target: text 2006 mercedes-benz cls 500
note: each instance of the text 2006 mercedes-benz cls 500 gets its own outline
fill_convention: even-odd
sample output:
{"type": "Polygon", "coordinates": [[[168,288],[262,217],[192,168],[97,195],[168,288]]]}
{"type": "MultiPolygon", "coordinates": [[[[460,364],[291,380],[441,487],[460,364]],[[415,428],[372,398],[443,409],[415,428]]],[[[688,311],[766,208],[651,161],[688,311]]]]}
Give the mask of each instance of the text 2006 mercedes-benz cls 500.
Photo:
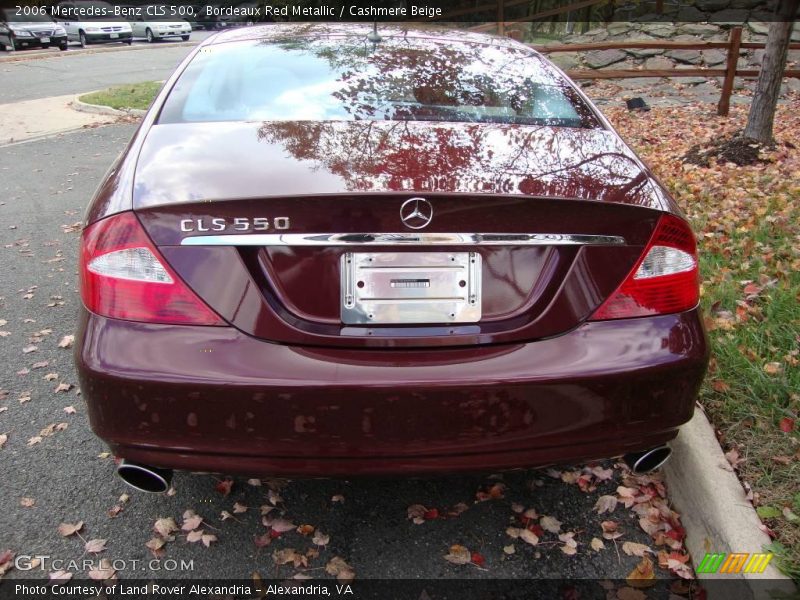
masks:
{"type": "Polygon", "coordinates": [[[506,469],[627,455],[635,469],[646,470],[664,461],[680,425],[689,420],[709,356],[698,305],[698,265],[694,235],[672,198],[575,85],[538,53],[512,40],[453,31],[391,27],[296,25],[265,26],[220,33],[197,47],[165,84],[126,150],[114,164],[89,207],[81,244],[80,270],[83,305],[76,359],[93,429],[123,461],[118,470],[126,481],[150,492],[165,489],[172,469],[259,475],[332,476],[506,469]]]}

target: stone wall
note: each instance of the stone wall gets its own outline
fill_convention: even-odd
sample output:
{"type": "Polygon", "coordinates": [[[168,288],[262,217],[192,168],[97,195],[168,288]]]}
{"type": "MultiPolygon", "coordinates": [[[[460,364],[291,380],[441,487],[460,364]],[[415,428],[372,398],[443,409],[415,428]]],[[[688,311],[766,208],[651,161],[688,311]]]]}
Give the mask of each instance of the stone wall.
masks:
{"type": "MultiPolygon", "coordinates": [[[[683,41],[688,42],[727,41],[732,27],[743,23],[742,41],[765,42],[769,23],[762,20],[765,14],[757,9],[735,8],[723,9],[732,18],[726,23],[721,22],[720,12],[701,13],[697,7],[711,8],[729,4],[729,0],[697,0],[696,5],[682,8],[671,16],[646,15],[635,21],[614,21],[581,34],[566,35],[560,42],[567,44],[612,41],[683,41]],[[715,22],[686,22],[689,16],[711,15],[715,22]],[[669,20],[680,16],[685,14],[684,19],[669,20]],[[690,15],[686,11],[698,11],[690,15]]],[[[728,52],[724,49],[692,50],[633,49],[609,49],[581,52],[562,52],[550,54],[550,59],[565,70],[582,69],[667,69],[672,70],[704,68],[724,69],[728,52]]],[[[741,49],[738,64],[739,69],[753,69],[759,67],[763,59],[764,50],[741,49]]],[[[692,77],[674,78],[675,83],[687,85],[718,85],[722,78],[692,77]]],[[[788,67],[800,68],[800,50],[789,50],[788,67]]],[[[800,78],[784,82],[784,90],[800,91],[800,78]]],[[[748,88],[754,85],[755,79],[737,79],[736,88],[748,88]]],[[[795,23],[791,41],[800,42],[800,23],[795,23]]]]}

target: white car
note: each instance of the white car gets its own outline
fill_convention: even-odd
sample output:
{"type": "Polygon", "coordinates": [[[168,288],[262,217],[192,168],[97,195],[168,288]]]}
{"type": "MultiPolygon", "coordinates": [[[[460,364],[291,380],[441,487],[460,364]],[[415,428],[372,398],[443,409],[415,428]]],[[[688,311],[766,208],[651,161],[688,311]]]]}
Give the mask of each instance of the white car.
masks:
{"type": "Polygon", "coordinates": [[[53,9],[53,13],[56,19],[64,28],[70,41],[78,41],[83,48],[93,43],[116,42],[132,43],[132,31],[130,25],[125,21],[120,21],[109,15],[113,14],[113,7],[106,2],[98,0],[70,0],[58,3],[53,9]],[[98,15],[85,17],[81,15],[98,15]]]}
{"type": "Polygon", "coordinates": [[[130,23],[134,37],[145,37],[150,44],[156,40],[172,37],[179,37],[184,41],[189,40],[192,29],[191,25],[185,20],[169,20],[169,7],[154,5],[141,7],[139,15],[130,23]]]}

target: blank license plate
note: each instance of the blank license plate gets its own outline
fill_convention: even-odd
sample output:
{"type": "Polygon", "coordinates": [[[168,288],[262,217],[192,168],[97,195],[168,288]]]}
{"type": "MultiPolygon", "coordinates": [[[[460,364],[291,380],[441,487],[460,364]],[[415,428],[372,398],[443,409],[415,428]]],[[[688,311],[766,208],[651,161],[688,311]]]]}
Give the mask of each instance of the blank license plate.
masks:
{"type": "Polygon", "coordinates": [[[111,33],[110,36],[111,39],[114,39],[119,38],[119,34],[117,33],[111,33]]]}
{"type": "Polygon", "coordinates": [[[378,252],[374,253],[345,253],[341,259],[341,320],[346,324],[470,323],[479,321],[481,317],[481,255],[474,252],[378,252]]]}
{"type": "Polygon", "coordinates": [[[50,43],[50,38],[48,37],[43,37],[39,40],[43,43],[50,43]]]}

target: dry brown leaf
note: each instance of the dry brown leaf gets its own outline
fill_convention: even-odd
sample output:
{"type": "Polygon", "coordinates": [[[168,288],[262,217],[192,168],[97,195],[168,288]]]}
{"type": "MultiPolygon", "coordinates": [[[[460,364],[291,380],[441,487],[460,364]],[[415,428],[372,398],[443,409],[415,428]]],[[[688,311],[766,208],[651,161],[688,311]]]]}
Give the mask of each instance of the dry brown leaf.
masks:
{"type": "Polygon", "coordinates": [[[312,538],[312,543],[318,546],[327,546],[330,541],[330,535],[322,533],[318,528],[314,534],[312,538]]]}
{"type": "Polygon", "coordinates": [[[74,341],[74,335],[66,335],[58,342],[58,347],[63,348],[68,348],[72,346],[74,341]]]}
{"type": "Polygon", "coordinates": [[[592,538],[592,539],[590,543],[590,547],[595,551],[600,551],[601,549],[605,549],[605,546],[603,541],[596,537],[592,538]]]}
{"type": "Polygon", "coordinates": [[[553,517],[547,516],[543,516],[540,520],[540,524],[543,529],[552,533],[559,533],[562,523],[553,517]]]}
{"type": "Polygon", "coordinates": [[[83,522],[79,520],[76,524],[65,523],[61,523],[58,527],[58,533],[64,537],[68,537],[74,534],[79,531],[83,526],[83,522]]]}
{"type": "Polygon", "coordinates": [[[655,585],[656,581],[652,560],[648,556],[644,556],[641,561],[627,576],[626,581],[629,586],[636,588],[646,588],[655,585]]]}
{"type": "Polygon", "coordinates": [[[539,542],[539,537],[534,533],[528,529],[522,529],[519,533],[519,538],[531,545],[537,545],[539,542]]]}
{"type": "Polygon", "coordinates": [[[202,539],[204,532],[201,528],[200,530],[191,531],[188,533],[186,538],[187,542],[192,543],[198,542],[202,539]]]}
{"type": "Polygon", "coordinates": [[[617,505],[617,497],[609,495],[604,495],[599,497],[595,504],[595,510],[599,513],[597,514],[602,514],[606,512],[610,513],[614,511],[617,505]]]}
{"type": "Polygon", "coordinates": [[[106,549],[106,539],[93,539],[86,542],[84,548],[87,553],[100,553],[106,549]]]}
{"type": "Polygon", "coordinates": [[[98,565],[90,570],[88,574],[91,579],[99,581],[103,581],[115,578],[116,571],[113,567],[108,559],[102,559],[98,565]]]}
{"type": "Polygon", "coordinates": [[[467,548],[461,545],[455,544],[450,547],[448,554],[444,555],[444,559],[453,564],[469,564],[472,560],[472,554],[467,548]]]}
{"type": "Polygon", "coordinates": [[[178,531],[178,527],[173,518],[169,517],[167,518],[161,518],[157,519],[153,527],[154,531],[166,539],[171,534],[178,531]]]}
{"type": "Polygon", "coordinates": [[[648,552],[653,553],[649,546],[643,544],[627,541],[622,544],[622,549],[624,553],[630,556],[633,555],[633,556],[642,557],[648,552]]]}
{"type": "Polygon", "coordinates": [[[155,552],[161,549],[166,543],[165,539],[158,537],[154,537],[144,544],[147,548],[155,552]]]}
{"type": "Polygon", "coordinates": [[[304,524],[297,527],[296,531],[303,536],[307,536],[311,534],[315,531],[315,527],[309,524],[304,524]]]}

